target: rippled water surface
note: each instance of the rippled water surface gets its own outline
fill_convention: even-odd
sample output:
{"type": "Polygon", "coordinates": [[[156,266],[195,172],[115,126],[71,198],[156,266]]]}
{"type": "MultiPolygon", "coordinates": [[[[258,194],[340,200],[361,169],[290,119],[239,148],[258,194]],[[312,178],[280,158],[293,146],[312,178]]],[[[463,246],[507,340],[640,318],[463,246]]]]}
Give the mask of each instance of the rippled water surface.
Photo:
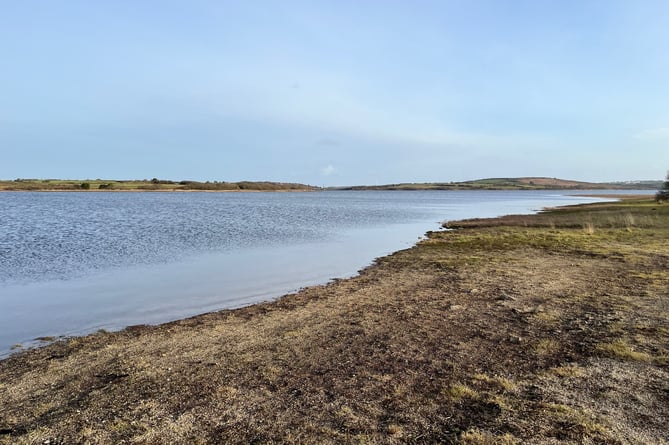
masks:
{"type": "Polygon", "coordinates": [[[0,283],[24,283],[54,279],[67,279],[86,274],[91,271],[140,264],[164,263],[205,252],[220,252],[262,246],[300,243],[328,239],[333,231],[348,227],[367,226],[415,220],[427,216],[428,209],[408,208],[405,200],[381,199],[369,200],[364,196],[346,195],[331,193],[79,193],[11,193],[1,195],[4,216],[2,245],[3,267],[0,271],[0,283]]]}
{"type": "Polygon", "coordinates": [[[514,213],[524,213],[550,206],[589,201],[593,198],[567,196],[553,192],[432,191],[418,192],[332,192],[304,193],[0,193],[0,352],[6,352],[12,344],[26,342],[38,336],[80,334],[100,328],[112,329],[138,323],[155,323],[216,309],[238,306],[274,297],[300,287],[355,273],[376,257],[413,244],[425,231],[438,229],[440,221],[514,213]]]}

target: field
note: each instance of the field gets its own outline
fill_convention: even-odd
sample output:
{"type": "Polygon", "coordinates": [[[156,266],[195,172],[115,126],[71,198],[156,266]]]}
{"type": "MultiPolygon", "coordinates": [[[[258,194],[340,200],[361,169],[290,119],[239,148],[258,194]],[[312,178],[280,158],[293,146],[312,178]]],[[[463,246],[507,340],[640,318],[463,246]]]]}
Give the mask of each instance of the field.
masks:
{"type": "Polygon", "coordinates": [[[569,207],[533,215],[450,222],[414,247],[379,259],[356,277],[306,289],[273,302],[209,314],[157,326],[133,326],[123,331],[63,340],[38,349],[21,352],[0,363],[0,444],[232,443],[307,443],[396,444],[411,443],[514,444],[535,443],[664,444],[669,436],[669,206],[648,200],[569,207]]]}

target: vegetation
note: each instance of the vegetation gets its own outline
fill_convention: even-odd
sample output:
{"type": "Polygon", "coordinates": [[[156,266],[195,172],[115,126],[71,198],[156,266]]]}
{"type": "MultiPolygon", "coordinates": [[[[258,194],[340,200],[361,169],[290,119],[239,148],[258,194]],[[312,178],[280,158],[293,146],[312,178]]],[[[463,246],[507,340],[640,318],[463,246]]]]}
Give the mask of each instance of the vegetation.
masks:
{"type": "Polygon", "coordinates": [[[301,184],[292,183],[258,182],[245,181],[239,182],[222,182],[216,181],[210,182],[161,180],[154,178],[150,180],[103,180],[99,179],[82,181],[78,180],[36,179],[18,179],[11,181],[0,181],[0,191],[72,191],[95,190],[132,191],[190,191],[194,190],[205,191],[308,191],[317,190],[317,187],[301,184]]]}
{"type": "Polygon", "coordinates": [[[667,389],[669,366],[669,208],[649,199],[555,209],[538,215],[450,222],[414,247],[383,258],[356,277],[306,289],[273,302],[209,314],[157,326],[133,326],[123,331],[63,340],[38,349],[18,353],[0,363],[0,444],[53,443],[233,443],[508,444],[535,443],[660,444],[669,436],[667,389]]]}
{"type": "MultiPolygon", "coordinates": [[[[189,180],[176,181],[153,178],[140,180],[105,180],[99,179],[82,181],[78,180],[43,179],[30,179],[0,180],[0,191],[137,191],[302,191],[322,190],[318,187],[296,183],[284,183],[257,181],[244,181],[236,182],[214,181],[201,182],[189,180]]],[[[329,189],[342,190],[535,190],[548,189],[571,190],[621,189],[639,190],[644,189],[658,189],[663,184],[659,181],[642,181],[622,183],[595,183],[572,181],[550,178],[538,178],[496,178],[459,182],[435,183],[410,183],[367,186],[334,187],[329,189]]]]}
{"type": "Polygon", "coordinates": [[[657,192],[656,196],[656,200],[659,202],[669,201],[669,174],[668,172],[666,179],[662,185],[661,189],[657,192]]]}
{"type": "Polygon", "coordinates": [[[459,182],[435,183],[412,183],[390,184],[374,186],[357,186],[338,188],[348,190],[535,190],[548,189],[571,190],[616,189],[629,189],[633,190],[648,189],[657,189],[659,181],[640,181],[628,182],[596,183],[565,180],[554,178],[531,177],[523,178],[493,178],[459,182]]]}

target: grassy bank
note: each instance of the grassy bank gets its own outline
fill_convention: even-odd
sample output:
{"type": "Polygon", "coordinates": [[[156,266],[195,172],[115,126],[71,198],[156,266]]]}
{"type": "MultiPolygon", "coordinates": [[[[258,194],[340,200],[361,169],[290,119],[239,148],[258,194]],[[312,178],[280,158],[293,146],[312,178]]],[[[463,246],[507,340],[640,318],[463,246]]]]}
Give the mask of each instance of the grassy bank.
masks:
{"type": "Polygon", "coordinates": [[[117,333],[100,333],[25,352],[0,362],[0,443],[279,443],[666,443],[669,428],[669,207],[646,200],[558,209],[543,214],[448,223],[457,230],[435,232],[414,247],[383,258],[356,277],[310,288],[270,303],[195,317],[159,326],[136,326],[117,333]]]}

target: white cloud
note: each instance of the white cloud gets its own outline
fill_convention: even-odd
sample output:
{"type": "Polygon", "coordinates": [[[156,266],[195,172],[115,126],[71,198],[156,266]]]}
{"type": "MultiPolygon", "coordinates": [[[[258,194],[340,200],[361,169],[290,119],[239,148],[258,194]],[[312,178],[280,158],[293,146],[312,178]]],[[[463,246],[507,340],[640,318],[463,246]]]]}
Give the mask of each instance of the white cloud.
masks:
{"type": "Polygon", "coordinates": [[[327,166],[322,168],[321,170],[321,174],[324,176],[329,176],[335,173],[336,172],[336,168],[335,167],[331,165],[327,165],[327,166]]]}

